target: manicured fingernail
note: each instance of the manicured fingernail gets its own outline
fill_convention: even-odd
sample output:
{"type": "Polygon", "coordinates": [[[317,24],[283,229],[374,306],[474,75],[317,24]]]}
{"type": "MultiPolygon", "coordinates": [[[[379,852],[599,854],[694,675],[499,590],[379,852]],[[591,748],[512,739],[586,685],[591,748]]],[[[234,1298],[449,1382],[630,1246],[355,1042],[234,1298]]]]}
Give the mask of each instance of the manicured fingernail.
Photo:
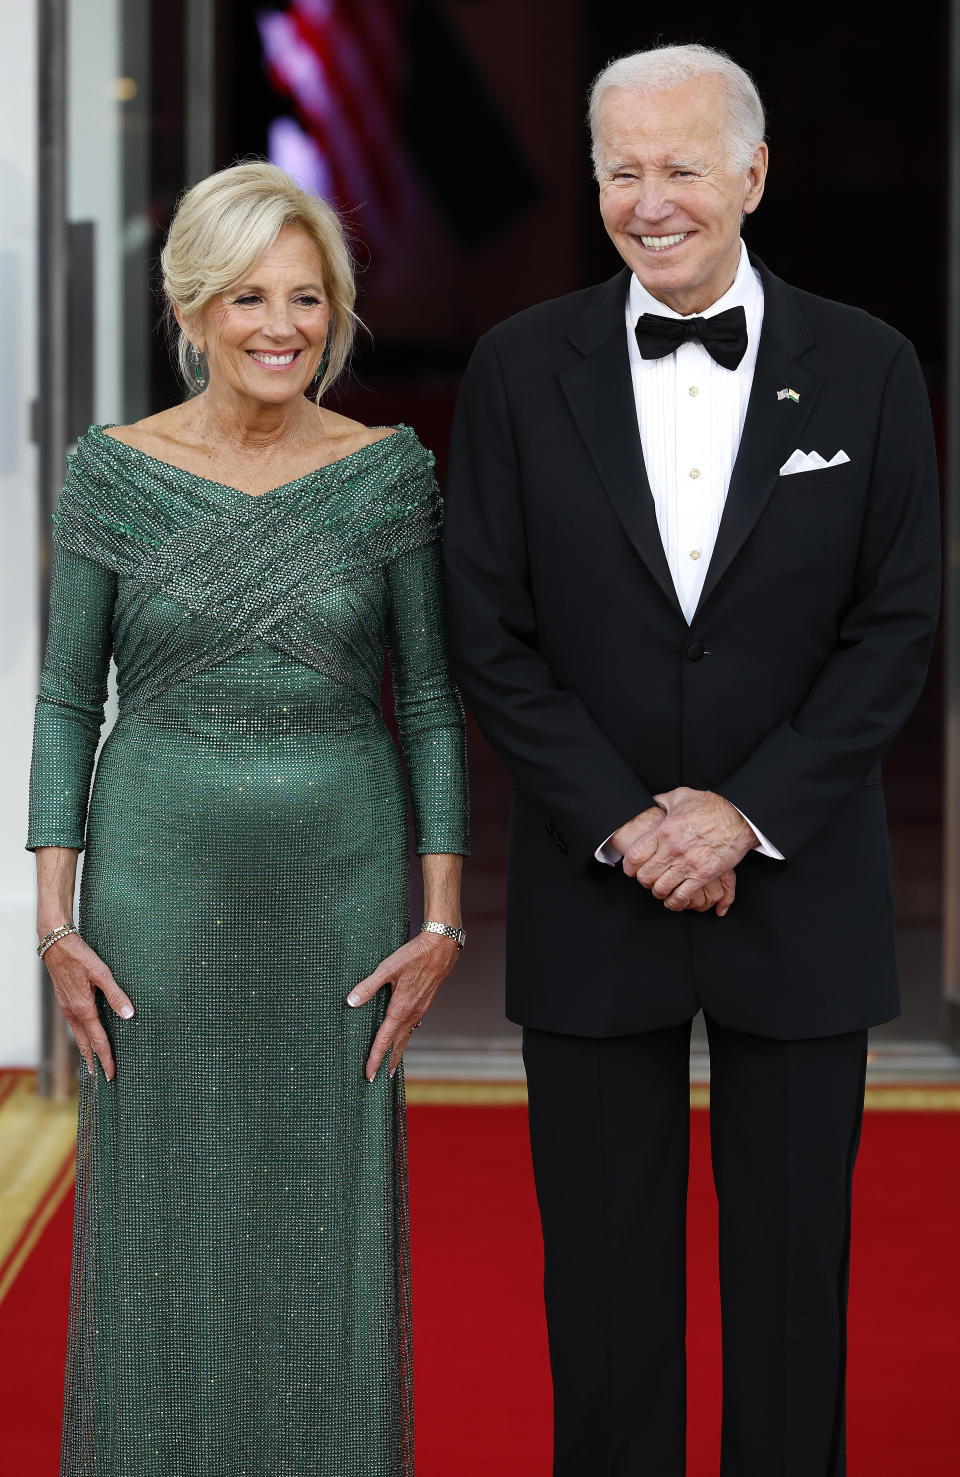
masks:
{"type": "Polygon", "coordinates": [[[134,1009],[130,1004],[123,1006],[120,1013],[123,1019],[128,1019],[132,1018],[134,1014],[134,1009]]]}
{"type": "Polygon", "coordinates": [[[87,1063],[87,1070],[90,1075],[95,1075],[95,1070],[93,1066],[87,1063]]]}
{"type": "Polygon", "coordinates": [[[347,1004],[353,1007],[357,1006],[359,1003],[358,997],[352,995],[347,997],[347,1004]]]}

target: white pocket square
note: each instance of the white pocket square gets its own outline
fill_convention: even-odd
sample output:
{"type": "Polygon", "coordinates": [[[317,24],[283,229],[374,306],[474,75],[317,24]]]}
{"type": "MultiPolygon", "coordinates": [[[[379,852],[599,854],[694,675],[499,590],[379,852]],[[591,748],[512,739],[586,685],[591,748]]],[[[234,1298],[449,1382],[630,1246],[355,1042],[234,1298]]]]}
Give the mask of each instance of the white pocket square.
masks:
{"type": "Polygon", "coordinates": [[[791,455],[781,468],[779,475],[783,476],[836,466],[849,462],[850,458],[845,451],[839,450],[829,461],[816,451],[805,453],[797,448],[791,455]]]}

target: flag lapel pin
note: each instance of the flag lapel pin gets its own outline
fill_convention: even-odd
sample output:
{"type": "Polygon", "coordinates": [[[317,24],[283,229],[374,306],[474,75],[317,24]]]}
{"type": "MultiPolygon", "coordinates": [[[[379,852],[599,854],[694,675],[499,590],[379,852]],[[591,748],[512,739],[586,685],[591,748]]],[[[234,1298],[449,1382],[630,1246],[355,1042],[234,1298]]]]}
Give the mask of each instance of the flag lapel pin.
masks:
{"type": "Polygon", "coordinates": [[[777,391],[777,397],[779,401],[789,399],[795,403],[799,403],[800,395],[794,389],[785,387],[777,391]]]}

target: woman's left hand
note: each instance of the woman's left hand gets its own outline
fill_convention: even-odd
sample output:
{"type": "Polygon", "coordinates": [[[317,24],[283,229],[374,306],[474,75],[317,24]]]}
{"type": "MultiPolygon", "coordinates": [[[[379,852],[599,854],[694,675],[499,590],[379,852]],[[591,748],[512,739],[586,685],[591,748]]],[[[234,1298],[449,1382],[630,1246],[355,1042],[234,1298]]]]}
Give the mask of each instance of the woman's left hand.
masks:
{"type": "Polygon", "coordinates": [[[392,984],[392,994],[385,1018],[374,1040],[365,1070],[366,1078],[372,1082],[385,1056],[390,1052],[390,1076],[394,1075],[413,1031],[426,1014],[440,985],[454,967],[459,951],[455,941],[434,933],[421,933],[386,958],[373,973],[353,988],[347,999],[348,1006],[358,1007],[368,1002],[385,985],[392,984]]]}

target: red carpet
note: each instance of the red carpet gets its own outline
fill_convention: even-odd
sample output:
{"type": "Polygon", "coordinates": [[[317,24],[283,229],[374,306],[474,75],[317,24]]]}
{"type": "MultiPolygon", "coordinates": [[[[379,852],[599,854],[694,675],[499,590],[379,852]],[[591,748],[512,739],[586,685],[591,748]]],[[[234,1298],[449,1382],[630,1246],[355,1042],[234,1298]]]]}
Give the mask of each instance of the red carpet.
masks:
{"type": "MultiPolygon", "coordinates": [[[[416,1335],[418,1477],[549,1477],[550,1399],[540,1289],[540,1250],[522,1108],[416,1107],[410,1116],[416,1335]]],[[[960,1183],[960,1114],[871,1112],[867,1116],[857,1172],[850,1325],[849,1440],[851,1477],[958,1477],[960,1448],[955,1412],[960,1343],[955,1267],[960,1183]]],[[[0,1469],[11,1477],[55,1477],[68,1276],[71,1206],[63,1203],[0,1307],[0,1398],[4,1405],[0,1469]]],[[[694,1113],[694,1159],[690,1199],[690,1477],[716,1477],[719,1418],[719,1328],[714,1276],[715,1207],[709,1175],[706,1113],[694,1113]]]]}

